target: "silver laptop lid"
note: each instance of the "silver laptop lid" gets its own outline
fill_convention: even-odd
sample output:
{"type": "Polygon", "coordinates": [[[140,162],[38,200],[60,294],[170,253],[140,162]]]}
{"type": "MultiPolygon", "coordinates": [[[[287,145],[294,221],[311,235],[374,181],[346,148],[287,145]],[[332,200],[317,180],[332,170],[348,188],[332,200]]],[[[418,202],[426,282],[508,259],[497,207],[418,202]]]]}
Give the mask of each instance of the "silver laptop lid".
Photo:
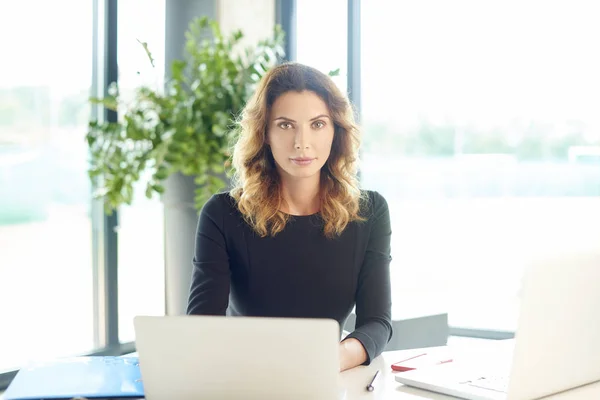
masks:
{"type": "Polygon", "coordinates": [[[539,259],[533,262],[526,271],[523,281],[521,306],[515,344],[508,396],[509,400],[529,400],[560,392],[575,387],[600,380],[600,250],[561,254],[539,259]]]}
{"type": "Polygon", "coordinates": [[[197,316],[181,316],[161,317],[139,316],[134,319],[136,342],[145,393],[147,400],[227,399],[333,399],[339,396],[339,327],[337,321],[324,319],[287,319],[243,317],[197,316]]]}

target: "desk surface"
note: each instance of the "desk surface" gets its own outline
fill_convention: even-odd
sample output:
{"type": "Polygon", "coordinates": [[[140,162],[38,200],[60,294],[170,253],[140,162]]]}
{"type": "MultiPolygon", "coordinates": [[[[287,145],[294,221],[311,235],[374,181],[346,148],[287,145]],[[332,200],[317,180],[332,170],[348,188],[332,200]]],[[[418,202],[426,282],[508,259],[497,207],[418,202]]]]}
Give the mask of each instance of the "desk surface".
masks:
{"type": "MultiPolygon", "coordinates": [[[[360,366],[344,372],[341,375],[342,383],[346,389],[346,400],[352,400],[362,399],[375,400],[454,400],[457,398],[406,386],[395,381],[395,372],[391,370],[391,364],[416,354],[422,353],[424,349],[405,350],[385,352],[374,360],[369,366],[360,366]],[[372,392],[367,392],[366,387],[377,370],[381,371],[376,383],[376,389],[372,392]]],[[[427,348],[426,351],[447,352],[452,352],[453,356],[459,354],[463,357],[473,357],[480,360],[484,354],[507,354],[502,350],[502,346],[510,345],[510,341],[470,341],[464,344],[450,347],[427,348]]],[[[598,382],[546,398],[545,400],[581,400],[600,399],[600,382],[598,382]]],[[[0,400],[4,398],[0,392],[0,400]]]]}
{"type": "MultiPolygon", "coordinates": [[[[424,349],[385,352],[368,366],[361,366],[341,373],[343,382],[346,389],[346,400],[362,399],[379,400],[385,399],[410,400],[455,400],[457,398],[406,386],[395,381],[395,372],[390,368],[391,364],[417,354],[422,353],[424,349]],[[373,392],[366,391],[366,386],[378,368],[382,374],[378,379],[378,385],[373,392]]],[[[510,341],[501,341],[488,343],[488,341],[475,342],[451,348],[453,355],[460,354],[465,357],[471,357],[481,360],[482,354],[489,353],[498,354],[507,353],[502,350],[502,346],[510,346],[510,341]]],[[[561,394],[545,398],[545,400],[579,400],[600,399],[600,382],[568,391],[561,394]]],[[[429,348],[427,351],[450,352],[448,347],[429,348]]]]}

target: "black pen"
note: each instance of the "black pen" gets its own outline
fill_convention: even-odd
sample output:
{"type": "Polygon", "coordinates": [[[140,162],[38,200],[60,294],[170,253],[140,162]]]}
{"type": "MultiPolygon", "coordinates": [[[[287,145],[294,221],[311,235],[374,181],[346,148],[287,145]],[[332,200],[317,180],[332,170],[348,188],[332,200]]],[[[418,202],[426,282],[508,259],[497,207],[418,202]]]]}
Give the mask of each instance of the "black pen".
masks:
{"type": "Polygon", "coordinates": [[[374,384],[374,382],[378,375],[380,371],[378,370],[377,370],[372,379],[370,383],[367,385],[366,390],[370,392],[374,390],[375,389],[374,384]]]}

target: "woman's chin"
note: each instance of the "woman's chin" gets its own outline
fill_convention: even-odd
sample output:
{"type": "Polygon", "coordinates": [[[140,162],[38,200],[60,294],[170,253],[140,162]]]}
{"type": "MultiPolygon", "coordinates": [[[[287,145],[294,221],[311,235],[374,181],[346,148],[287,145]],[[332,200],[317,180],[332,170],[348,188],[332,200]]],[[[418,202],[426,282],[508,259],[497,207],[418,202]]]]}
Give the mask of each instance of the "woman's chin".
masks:
{"type": "Polygon", "coordinates": [[[286,171],[286,175],[293,179],[305,179],[310,178],[315,176],[319,177],[319,170],[320,169],[312,167],[314,168],[291,168],[286,171]]]}

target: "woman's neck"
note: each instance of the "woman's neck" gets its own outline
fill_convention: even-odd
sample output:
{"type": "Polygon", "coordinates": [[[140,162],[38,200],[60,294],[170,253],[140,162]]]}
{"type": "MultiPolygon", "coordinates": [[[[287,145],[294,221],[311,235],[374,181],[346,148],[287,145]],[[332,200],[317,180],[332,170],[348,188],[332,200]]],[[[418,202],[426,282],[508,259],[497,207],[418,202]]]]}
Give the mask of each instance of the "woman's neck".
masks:
{"type": "Polygon", "coordinates": [[[318,179],[304,179],[282,180],[281,192],[284,202],[282,205],[282,211],[288,214],[295,215],[311,215],[320,211],[320,200],[319,191],[320,185],[318,179]]]}

